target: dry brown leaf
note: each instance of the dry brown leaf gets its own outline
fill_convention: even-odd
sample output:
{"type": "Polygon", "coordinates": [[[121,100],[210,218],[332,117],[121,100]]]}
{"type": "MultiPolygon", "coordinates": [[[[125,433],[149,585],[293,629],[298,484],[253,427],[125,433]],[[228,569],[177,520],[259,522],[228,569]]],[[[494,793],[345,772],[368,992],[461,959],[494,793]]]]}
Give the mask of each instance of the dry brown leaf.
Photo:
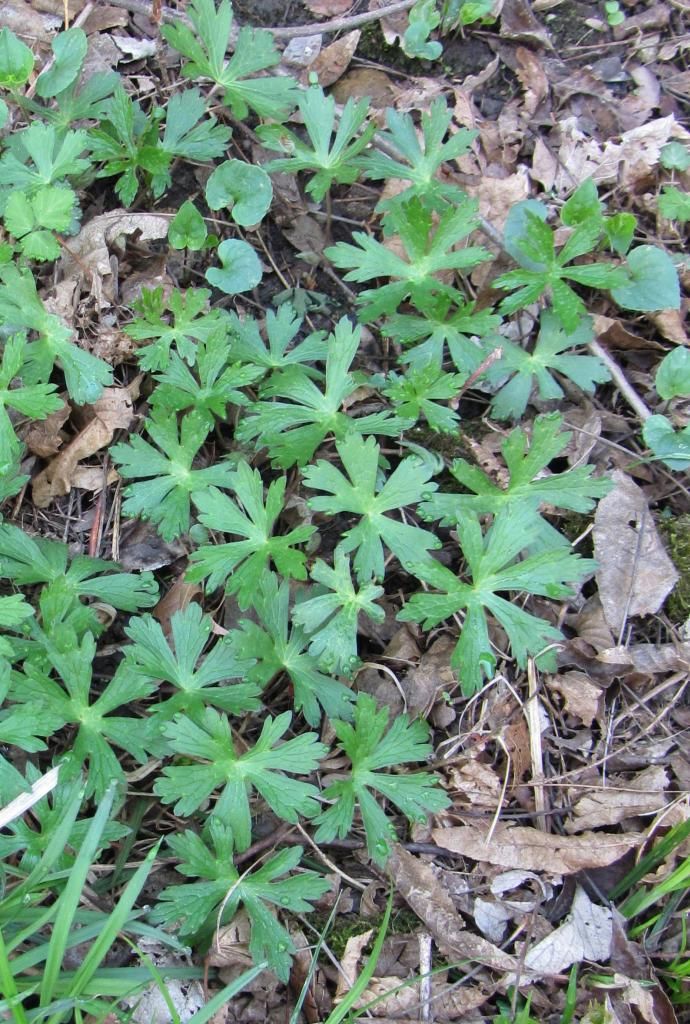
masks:
{"type": "Polygon", "coordinates": [[[319,221],[309,214],[299,214],[294,217],[289,228],[283,228],[283,234],[290,243],[297,251],[298,256],[309,264],[316,265],[321,261],[323,251],[327,243],[326,235],[319,221]]]}
{"type": "Polygon", "coordinates": [[[561,974],[574,963],[585,961],[601,963],[609,959],[612,939],[612,911],[608,908],[593,904],[584,890],[579,885],[575,893],[572,908],[562,925],[540,942],[528,949],[523,962],[537,976],[550,976],[561,974]]]}
{"type": "Polygon", "coordinates": [[[103,289],[103,280],[113,277],[110,259],[111,249],[121,248],[126,237],[136,235],[141,242],[167,237],[169,218],[150,213],[131,213],[125,210],[116,210],[96,217],[86,223],[75,237],[69,239],[69,246],[65,246],[59,269],[64,277],[80,277],[86,270],[93,293],[98,297],[103,289]]]}
{"type": "Polygon", "coordinates": [[[536,140],[532,157],[532,165],[530,171],[530,177],[541,184],[547,194],[553,188],[559,163],[540,135],[536,140]]]}
{"type": "Polygon", "coordinates": [[[524,116],[527,120],[534,115],[537,109],[548,93],[548,81],[541,62],[533,52],[524,47],[517,47],[515,55],[517,62],[516,74],[524,89],[524,116]]]}
{"type": "Polygon", "coordinates": [[[658,534],[643,491],[630,478],[620,471],[613,471],[614,489],[600,501],[595,514],[593,534],[595,557],[598,563],[596,577],[606,621],[617,635],[627,617],[656,613],[678,580],[678,574],[658,534]]]}
{"type": "Polygon", "coordinates": [[[611,835],[603,833],[592,833],[575,836],[552,835],[530,827],[499,824],[489,841],[489,825],[477,824],[432,830],[433,841],[440,847],[482,863],[486,862],[505,868],[520,868],[533,871],[545,871],[553,875],[569,875],[584,869],[603,867],[613,863],[641,842],[643,837],[635,835],[611,835]]]}
{"type": "Polygon", "coordinates": [[[432,935],[441,952],[454,960],[468,959],[474,963],[480,963],[500,971],[513,970],[516,966],[513,958],[488,941],[466,930],[450,895],[434,873],[432,867],[411,854],[397,843],[393,847],[389,862],[391,875],[398,890],[432,935]]]}
{"type": "Polygon", "coordinates": [[[449,779],[453,790],[457,792],[456,804],[459,808],[464,807],[494,811],[498,805],[502,788],[502,782],[492,767],[476,759],[468,759],[454,765],[449,771],[449,779]]]}
{"type": "Polygon", "coordinates": [[[676,310],[671,309],[647,314],[664,338],[676,344],[683,345],[690,345],[690,339],[689,339],[684,326],[684,311],[676,310]]]}
{"type": "Polygon", "coordinates": [[[208,966],[219,967],[233,966],[238,964],[244,967],[251,965],[252,959],[249,949],[249,943],[251,936],[251,924],[245,909],[239,909],[230,923],[215,932],[214,939],[205,959],[208,966]]]}
{"type": "MultiPolygon", "coordinates": [[[[620,320],[597,314],[593,317],[595,334],[598,340],[609,348],[625,350],[646,350],[653,349],[664,351],[664,347],[657,341],[640,336],[630,332],[620,320]]],[[[671,310],[663,312],[677,313],[671,310]]]]}
{"type": "MultiPolygon", "coordinates": [[[[402,38],[409,25],[409,13],[403,10],[381,18],[379,22],[384,39],[388,46],[393,45],[402,38]]],[[[373,11],[390,6],[390,0],[370,0],[369,7],[370,11],[373,11]]]]}
{"type": "Polygon", "coordinates": [[[310,65],[308,71],[309,75],[315,73],[318,77],[321,86],[328,87],[338,80],[348,68],[355,53],[361,34],[360,30],[354,30],[344,35],[323,49],[310,65]]]}
{"type": "Polygon", "coordinates": [[[571,834],[617,824],[627,818],[656,813],[668,803],[664,791],[669,781],[663,766],[652,765],[631,779],[614,776],[608,776],[606,787],[597,788],[593,787],[580,796],[581,789],[573,790],[570,794],[570,800],[574,803],[573,817],[568,819],[565,826],[567,832],[571,834]]]}
{"type": "Polygon", "coordinates": [[[21,432],[21,437],[30,452],[42,458],[49,458],[57,453],[63,444],[63,437],[61,433],[61,428],[71,415],[71,408],[67,402],[63,402],[62,407],[49,415],[43,420],[31,422],[25,432],[21,432]]]}
{"type": "Polygon", "coordinates": [[[11,0],[11,2],[3,2],[0,6],[0,27],[6,27],[29,43],[36,42],[49,43],[61,26],[62,18],[48,14],[40,14],[36,7],[22,0],[11,0]]]}
{"type": "Polygon", "coordinates": [[[650,644],[641,644],[613,647],[609,649],[600,651],[597,656],[598,660],[606,664],[614,664],[620,666],[629,666],[631,670],[648,675],[659,673],[686,672],[690,667],[690,642],[658,645],[650,644]]]}
{"type": "Polygon", "coordinates": [[[547,690],[558,693],[563,699],[566,712],[572,715],[585,725],[590,726],[597,717],[601,709],[602,688],[591,681],[585,673],[573,670],[565,673],[547,677],[545,683],[547,690]]]}
{"type": "MultiPolygon", "coordinates": [[[[91,456],[111,443],[115,429],[128,429],[133,418],[133,400],[138,395],[139,377],[127,389],[106,388],[96,403],[85,408],[90,419],[88,423],[73,439],[34,479],[32,485],[33,500],[37,507],[45,509],[55,497],[66,495],[75,484],[74,476],[79,462],[91,456]]],[[[99,468],[98,473],[103,477],[103,472],[99,468]]]]}
{"type": "Polygon", "coordinates": [[[534,14],[529,0],[504,0],[501,12],[501,38],[516,41],[530,43],[552,49],[552,45],[547,31],[534,14]]]}
{"type": "Polygon", "coordinates": [[[189,553],[179,540],[165,542],[148,520],[125,520],[122,526],[117,550],[113,552],[113,558],[117,561],[128,571],[155,570],[171,564],[189,553]]]}
{"type": "Polygon", "coordinates": [[[636,15],[627,15],[620,25],[615,26],[613,30],[614,39],[621,40],[629,36],[664,28],[669,25],[671,10],[667,5],[657,1],[636,15]]]}
{"type": "Polygon", "coordinates": [[[178,576],[164,596],[153,609],[152,614],[160,622],[165,634],[169,634],[171,617],[178,612],[187,608],[196,597],[203,592],[203,588],[198,584],[187,582],[183,576],[178,576]]]}
{"type": "Polygon", "coordinates": [[[340,1002],[356,981],[359,965],[365,948],[374,933],[372,928],[364,932],[348,938],[340,964],[341,969],[338,975],[335,997],[335,1002],[340,1002]]]}
{"type": "Polygon", "coordinates": [[[608,649],[614,645],[615,640],[605,616],[599,595],[594,593],[585,603],[578,613],[572,617],[572,624],[579,638],[587,642],[596,652],[608,649]]]}
{"type": "Polygon", "coordinates": [[[455,685],[454,673],[450,665],[450,660],[455,644],[454,640],[446,636],[440,636],[422,656],[417,666],[406,673],[401,679],[401,686],[406,697],[408,711],[415,716],[426,717],[443,689],[452,690],[455,685]]]}
{"type": "Polygon", "coordinates": [[[370,99],[371,106],[377,110],[382,110],[393,106],[398,90],[388,75],[382,69],[363,67],[349,69],[335,84],[331,92],[339,104],[345,104],[349,98],[358,99],[365,97],[370,99]]]}

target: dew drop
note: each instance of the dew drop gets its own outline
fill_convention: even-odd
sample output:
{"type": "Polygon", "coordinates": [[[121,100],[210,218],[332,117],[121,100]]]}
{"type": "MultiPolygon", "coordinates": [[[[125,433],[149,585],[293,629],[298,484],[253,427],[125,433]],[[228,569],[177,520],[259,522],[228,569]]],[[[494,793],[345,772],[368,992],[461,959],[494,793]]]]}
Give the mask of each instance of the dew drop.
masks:
{"type": "Polygon", "coordinates": [[[389,849],[388,844],[385,840],[380,840],[375,843],[374,849],[376,853],[381,856],[385,856],[389,853],[389,849]]]}

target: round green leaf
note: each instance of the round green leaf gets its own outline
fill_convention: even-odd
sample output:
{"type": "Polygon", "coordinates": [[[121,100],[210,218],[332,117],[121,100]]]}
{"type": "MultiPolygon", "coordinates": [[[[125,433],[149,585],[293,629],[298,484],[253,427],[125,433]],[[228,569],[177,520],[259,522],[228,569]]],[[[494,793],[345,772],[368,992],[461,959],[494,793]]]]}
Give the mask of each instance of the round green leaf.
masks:
{"type": "Polygon", "coordinates": [[[36,85],[36,93],[43,98],[54,97],[66,89],[76,81],[87,52],[87,38],[85,33],[79,26],[58,34],[52,42],[52,47],[55,59],[52,65],[38,77],[36,85]]]}
{"type": "Polygon", "coordinates": [[[273,195],[271,180],[263,169],[238,160],[229,160],[218,166],[211,175],[206,186],[206,201],[211,209],[216,210],[226,207],[230,208],[233,219],[242,226],[248,227],[258,224],[269,210],[273,195]]]}
{"type": "Polygon", "coordinates": [[[690,396],[690,351],[681,345],[667,354],[658,367],[655,380],[656,389],[660,397],[665,400],[678,396],[690,396]]]}
{"type": "Polygon", "coordinates": [[[180,208],[170,224],[168,232],[168,240],[174,249],[182,249],[187,248],[195,251],[201,249],[206,241],[207,235],[206,225],[202,216],[191,201],[186,201],[180,208]]]}
{"type": "Polygon", "coordinates": [[[682,471],[690,467],[690,427],[686,427],[680,431],[676,431],[668,419],[661,415],[654,415],[645,421],[643,428],[643,435],[646,445],[651,449],[655,456],[671,469],[678,471],[682,471]]]}
{"type": "Polygon", "coordinates": [[[222,268],[212,267],[206,271],[206,279],[213,285],[228,294],[233,294],[250,290],[260,282],[262,275],[262,270],[260,262],[253,248],[243,240],[231,239],[222,242],[218,249],[218,254],[222,268]]]}
{"type": "Polygon", "coordinates": [[[30,76],[34,65],[34,58],[31,49],[27,46],[12,32],[5,26],[0,32],[0,86],[9,89],[15,89],[24,85],[30,76]]]}
{"type": "Polygon", "coordinates": [[[618,304],[627,309],[642,311],[648,311],[666,309],[678,309],[680,305],[680,292],[677,272],[669,255],[659,248],[649,245],[642,245],[630,251],[627,258],[627,268],[629,279],[625,284],[611,290],[611,295],[618,304]]]}

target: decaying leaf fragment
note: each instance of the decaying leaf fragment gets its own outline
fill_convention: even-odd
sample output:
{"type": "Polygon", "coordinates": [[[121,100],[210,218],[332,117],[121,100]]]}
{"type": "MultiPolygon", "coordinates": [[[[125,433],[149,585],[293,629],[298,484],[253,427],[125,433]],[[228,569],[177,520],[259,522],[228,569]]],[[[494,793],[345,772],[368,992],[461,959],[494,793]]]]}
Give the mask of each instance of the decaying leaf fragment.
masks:
{"type": "Polygon", "coordinates": [[[612,936],[612,913],[610,909],[592,903],[585,891],[578,885],[570,913],[560,927],[527,951],[524,962],[537,976],[560,974],[576,962],[589,961],[595,963],[605,962],[610,956],[612,936]]]}
{"type": "Polygon", "coordinates": [[[628,617],[656,613],[678,580],[678,574],[658,534],[643,491],[625,474],[617,471],[613,473],[614,489],[599,502],[595,516],[593,533],[595,557],[599,565],[596,576],[601,600],[606,620],[614,633],[618,633],[628,617]]]}

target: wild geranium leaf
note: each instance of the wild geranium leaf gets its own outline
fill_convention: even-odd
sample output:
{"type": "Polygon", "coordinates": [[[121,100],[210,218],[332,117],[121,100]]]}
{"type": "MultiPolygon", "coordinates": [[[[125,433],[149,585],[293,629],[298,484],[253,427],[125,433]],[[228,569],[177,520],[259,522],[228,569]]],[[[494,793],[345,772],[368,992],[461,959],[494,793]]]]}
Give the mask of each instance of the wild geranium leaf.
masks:
{"type": "Polygon", "coordinates": [[[611,289],[611,295],[617,303],[627,309],[643,311],[680,308],[680,290],[677,271],[670,256],[660,248],[644,244],[633,249],[628,253],[626,269],[628,280],[611,289]]]}
{"type": "Polygon", "coordinates": [[[136,197],[142,182],[149,186],[155,198],[161,196],[170,181],[169,170],[174,155],[162,149],[159,139],[159,122],[164,113],[159,107],[147,115],[139,103],[133,100],[120,83],[115,89],[110,99],[105,104],[103,117],[96,128],[91,129],[89,136],[91,154],[94,161],[103,165],[97,177],[119,176],[115,186],[115,191],[125,206],[130,206],[136,197]]]}
{"type": "Polygon", "coordinates": [[[274,374],[261,393],[268,398],[275,396],[289,401],[260,401],[254,404],[237,429],[236,436],[242,443],[256,439],[257,445],[268,447],[275,465],[286,468],[295,464],[302,466],[312,457],[317,448],[329,434],[341,439],[349,433],[396,435],[409,423],[391,415],[388,411],[357,417],[342,411],[343,404],[357,389],[361,381],[356,381],[350,370],[360,342],[361,330],[343,317],[336,325],[334,332],[328,336],[325,391],[321,390],[301,365],[291,365],[283,372],[274,374]]]}
{"type": "Polygon", "coordinates": [[[238,536],[245,539],[212,546],[202,546],[191,554],[192,565],[186,577],[191,581],[208,580],[209,589],[215,589],[227,580],[226,592],[236,594],[240,607],[245,610],[250,604],[265,570],[271,561],[285,578],[306,579],[305,554],[296,547],[306,542],[316,529],[305,524],[283,535],[272,535],[275,525],[283,510],[284,497],[287,480],[283,477],[273,481],[269,486],[264,504],[264,489],[261,474],[242,460],[225,485],[235,493],[236,502],[214,487],[195,492],[193,499],[199,513],[199,520],[211,529],[238,536]]]}
{"type": "Polygon", "coordinates": [[[34,66],[34,58],[31,49],[24,43],[7,27],[3,27],[0,31],[0,87],[10,90],[14,90],[21,87],[28,81],[34,66]]]}
{"type": "Polygon", "coordinates": [[[660,460],[671,469],[677,471],[683,471],[690,467],[690,425],[676,431],[668,418],[662,415],[653,415],[646,420],[643,425],[643,436],[646,444],[652,451],[655,457],[660,460]]]}
{"type": "Polygon", "coordinates": [[[249,227],[259,224],[270,208],[273,195],[272,183],[267,173],[261,167],[238,160],[227,160],[214,169],[206,184],[205,195],[208,206],[213,210],[229,207],[233,220],[242,226],[249,227]]]}
{"type": "Polygon", "coordinates": [[[163,729],[170,750],[195,763],[165,766],[153,789],[165,803],[174,803],[176,814],[190,815],[217,790],[221,790],[214,806],[214,813],[232,828],[237,850],[246,850],[251,842],[251,824],[250,797],[254,791],[261,795],[276,815],[286,821],[295,822],[301,817],[313,817],[318,811],[318,789],[292,776],[310,774],[329,750],[313,733],[306,733],[283,742],[279,742],[289,728],[292,716],[288,711],[275,718],[266,717],[255,745],[247,747],[243,740],[241,754],[236,750],[228,718],[208,707],[196,722],[180,714],[163,729]]]}
{"type": "MultiPolygon", "coordinates": [[[[158,599],[158,588],[151,572],[136,574],[122,573],[114,563],[79,555],[71,558],[66,544],[30,536],[22,530],[9,524],[0,524],[0,576],[12,579],[17,586],[33,586],[37,584],[59,585],[60,601],[64,618],[69,614],[70,603],[80,604],[81,599],[88,597],[107,602],[119,609],[132,612],[155,605],[158,599]]],[[[85,628],[96,634],[103,628],[95,611],[87,606],[82,606],[85,617],[85,628]]]]}
{"type": "Polygon", "coordinates": [[[174,926],[175,933],[196,945],[201,941],[206,945],[218,926],[231,920],[243,905],[251,925],[249,948],[255,963],[266,961],[282,982],[287,982],[295,947],[288,931],[279,921],[272,907],[303,913],[313,910],[311,903],[328,891],[330,882],[312,871],[302,869],[298,874],[287,875],[299,866],[303,851],[298,845],[271,855],[259,868],[240,872],[234,865],[235,843],[231,828],[213,814],[200,837],[190,830],[168,837],[167,843],[180,862],[176,869],[183,875],[201,880],[165,888],[158,896],[159,901],[151,914],[152,921],[174,926]]]}
{"type": "Polygon", "coordinates": [[[381,624],[385,617],[384,609],[374,602],[384,594],[383,588],[371,583],[364,583],[358,591],[352,582],[349,557],[341,550],[337,549],[334,555],[334,567],[330,567],[322,559],[317,559],[310,571],[310,577],[319,587],[310,589],[308,596],[293,609],[293,620],[312,636],[308,652],[316,657],[321,668],[331,674],[337,672],[347,676],[351,675],[359,663],[357,643],[358,621],[361,613],[381,624]]]}
{"type": "Polygon", "coordinates": [[[446,404],[440,404],[458,397],[465,379],[464,375],[444,373],[434,363],[424,366],[412,366],[401,376],[392,371],[382,392],[387,396],[396,412],[402,417],[416,422],[424,418],[432,429],[447,432],[455,430],[459,421],[457,413],[446,404]]]}
{"type": "Polygon", "coordinates": [[[443,164],[465,155],[478,132],[461,128],[444,141],[453,116],[444,99],[439,97],[433,101],[428,113],[423,113],[421,119],[422,141],[411,115],[388,108],[386,112],[387,132],[378,132],[377,140],[385,145],[387,151],[399,153],[399,160],[374,149],[359,160],[366,177],[375,180],[399,179],[410,182],[409,186],[393,199],[380,201],[376,209],[387,211],[395,204],[416,197],[433,210],[442,210],[447,203],[454,203],[463,197],[462,189],[440,180],[438,173],[443,164]]]}
{"type": "Polygon", "coordinates": [[[369,855],[382,867],[390,852],[390,842],[396,839],[395,827],[371,791],[387,799],[413,823],[425,820],[430,812],[438,812],[449,806],[449,799],[439,786],[435,777],[426,773],[386,774],[381,769],[401,766],[408,762],[425,761],[431,753],[426,722],[410,721],[407,715],[398,716],[389,723],[389,709],[377,709],[375,700],[369,694],[359,693],[357,699],[353,725],[342,721],[331,722],[339,741],[352,764],[349,776],[328,786],[323,793],[324,799],[332,801],[331,806],[317,817],[315,839],[319,842],[347,836],[352,827],[355,808],[359,808],[366,836],[369,855]]]}
{"type": "Polygon", "coordinates": [[[31,190],[63,181],[66,177],[79,175],[89,168],[91,162],[81,155],[90,146],[87,134],[84,130],[58,132],[54,126],[35,121],[29,127],[18,132],[13,137],[12,148],[7,148],[0,159],[0,184],[16,189],[31,190]]]}
{"type": "Polygon", "coordinates": [[[262,367],[237,363],[228,366],[228,335],[224,329],[220,329],[205,340],[199,342],[196,354],[196,364],[191,370],[178,353],[171,353],[168,365],[165,370],[154,375],[158,383],[151,396],[151,403],[154,409],[164,410],[172,416],[178,412],[193,410],[207,422],[210,430],[216,418],[226,419],[227,404],[248,405],[248,399],[240,389],[249,386],[263,375],[262,367]]]}
{"type": "Polygon", "coordinates": [[[106,102],[112,95],[120,80],[120,76],[115,72],[96,72],[84,82],[80,81],[80,76],[67,88],[54,97],[54,105],[49,107],[29,101],[27,105],[29,110],[46,122],[54,125],[59,132],[66,132],[74,123],[92,120],[99,121],[105,114],[106,102]]]}
{"type": "Polygon", "coordinates": [[[472,493],[435,492],[420,504],[419,511],[425,519],[441,520],[444,526],[456,526],[459,520],[471,515],[479,518],[489,514],[495,515],[502,509],[525,506],[533,508],[533,523],[537,542],[543,550],[570,544],[567,539],[537,513],[541,505],[554,506],[584,513],[592,509],[597,499],[608,493],[612,484],[607,478],[592,478],[593,466],[582,466],[557,473],[546,474],[548,465],[560,455],[573,435],[562,430],[563,418],[559,413],[539,416],[534,420],[529,445],[526,432],[520,428],[513,430],[501,447],[510,478],[504,486],[499,486],[478,467],[460,458],[453,462],[451,472],[457,482],[472,493]]]}
{"type": "Polygon", "coordinates": [[[232,47],[232,56],[226,61],[226,53],[230,48],[233,13],[229,0],[221,0],[217,7],[213,0],[192,0],[186,11],[194,30],[180,23],[162,26],[161,31],[166,41],[189,60],[183,66],[182,73],[186,78],[211,80],[224,90],[223,102],[229,106],[236,118],[245,119],[250,108],[261,117],[280,118],[287,115],[294,107],[297,84],[294,80],[284,76],[268,77],[250,77],[279,63],[280,56],[273,44],[270,32],[242,27],[232,47]]]}
{"type": "Polygon", "coordinates": [[[448,353],[458,371],[468,376],[479,367],[487,351],[500,345],[503,339],[496,332],[502,319],[489,308],[477,311],[473,302],[464,302],[460,296],[458,306],[447,296],[440,295],[420,302],[418,309],[422,315],[397,314],[387,319],[382,326],[382,332],[404,346],[413,346],[404,350],[400,361],[418,367],[423,367],[430,363],[440,370],[443,366],[447,344],[448,353]]]}
{"type": "Polygon", "coordinates": [[[206,289],[190,289],[185,292],[174,290],[166,300],[163,294],[163,288],[152,290],[144,289],[139,300],[133,305],[138,315],[124,331],[136,341],[154,339],[151,344],[138,348],[137,357],[141,369],[147,371],[164,369],[168,364],[171,349],[174,344],[181,357],[191,366],[196,361],[196,342],[206,340],[228,322],[221,310],[208,310],[208,303],[211,293],[206,289]],[[165,318],[170,311],[172,324],[165,318]]]}
{"type": "Polygon", "coordinates": [[[389,231],[399,236],[407,259],[363,232],[353,232],[354,244],[340,242],[324,251],[337,268],[348,270],[344,280],[362,282],[384,277],[392,278],[391,283],[361,292],[357,300],[363,304],[361,315],[370,321],[384,314],[394,314],[402,302],[408,298],[417,305],[440,293],[457,297],[457,292],[433,276],[443,270],[468,270],[492,257],[486,250],[478,247],[455,247],[477,227],[477,203],[466,196],[441,214],[438,223],[434,226],[431,212],[424,207],[416,196],[408,202],[397,204],[390,210],[389,231]]]}
{"type": "Polygon", "coordinates": [[[690,396],[690,352],[682,346],[678,346],[666,355],[657,368],[655,379],[655,387],[660,397],[665,400],[680,396],[690,396]]]}
{"type": "Polygon", "coordinates": [[[207,231],[204,219],[192,202],[187,200],[182,205],[171,222],[168,233],[168,240],[174,249],[182,249],[187,248],[194,252],[202,249],[207,238],[207,231]]]}
{"type": "Polygon", "coordinates": [[[336,127],[335,97],[325,95],[321,87],[311,86],[300,94],[298,104],[309,142],[282,126],[267,126],[258,130],[261,139],[268,148],[289,153],[287,157],[274,160],[267,165],[267,170],[294,173],[301,171],[313,171],[312,176],[305,189],[320,203],[334,183],[351,184],[358,177],[360,166],[356,158],[368,145],[377,129],[375,123],[367,120],[370,105],[367,99],[356,100],[349,98],[345,103],[336,127]]]}
{"type": "Polygon", "coordinates": [[[218,256],[221,264],[221,268],[211,267],[206,271],[205,278],[213,285],[227,294],[235,294],[248,291],[257,286],[261,280],[263,272],[260,261],[253,247],[245,241],[240,239],[227,239],[218,246],[218,256]]]}
{"type": "Polygon", "coordinates": [[[346,514],[359,516],[359,523],[344,533],[338,548],[345,553],[356,551],[354,565],[359,581],[369,582],[372,577],[382,579],[384,575],[384,543],[406,568],[423,560],[429,550],[441,547],[440,541],[428,531],[391,517],[386,513],[414,505],[424,496],[436,490],[437,485],[430,481],[431,469],[415,456],[404,458],[386,481],[380,483],[379,466],[380,448],[373,438],[364,439],[354,433],[335,445],[348,477],[329,461],[321,460],[304,471],[304,483],[309,489],[323,491],[326,495],[310,499],[309,507],[332,516],[346,514]]]}
{"type": "Polygon", "coordinates": [[[301,328],[303,321],[290,303],[284,303],[275,311],[267,309],[264,327],[267,341],[262,338],[262,325],[252,317],[241,318],[234,313],[229,314],[231,359],[258,365],[268,371],[284,370],[293,365],[301,366],[307,375],[321,378],[321,374],[309,365],[315,362],[325,361],[328,351],[325,331],[313,332],[300,342],[293,344],[301,328]]]}
{"type": "Polygon", "coordinates": [[[85,32],[80,27],[73,27],[55,36],[51,44],[54,58],[52,64],[40,74],[36,82],[36,94],[43,98],[53,97],[67,89],[76,81],[87,52],[87,38],[85,32]]]}
{"type": "Polygon", "coordinates": [[[125,499],[122,508],[126,516],[140,516],[154,523],[163,539],[172,540],[188,530],[190,523],[190,497],[192,492],[212,485],[229,486],[232,476],[230,465],[219,463],[203,468],[194,469],[193,464],[210,430],[208,417],[193,411],[184,416],[179,427],[175,419],[161,410],[154,410],[150,419],[145,421],[145,430],[158,448],[138,436],[133,436],[131,442],[118,444],[111,448],[111,456],[123,477],[137,482],[128,484],[124,491],[125,499]]]}
{"type": "Polygon", "coordinates": [[[399,620],[420,622],[427,629],[464,610],[465,621],[450,663],[458,671],[464,695],[470,696],[482,687],[484,676],[493,676],[496,660],[491,650],[486,615],[487,611],[500,622],[508,636],[512,653],[520,667],[525,667],[527,655],[540,656],[540,664],[548,670],[555,668],[555,654],[544,649],[563,639],[560,632],[548,623],[501,596],[501,592],[520,591],[554,598],[570,596],[569,584],[581,579],[595,568],[593,560],[581,559],[562,547],[553,547],[519,561],[518,556],[532,541],[535,534],[533,505],[523,504],[499,510],[485,536],[477,519],[470,517],[457,519],[457,532],[471,582],[465,584],[453,571],[438,563],[428,561],[415,567],[414,573],[438,593],[419,593],[412,596],[398,616],[399,620]]]}
{"type": "Polygon", "coordinates": [[[150,709],[148,724],[149,733],[148,746],[156,756],[164,756],[168,746],[160,737],[162,727],[179,713],[184,713],[197,722],[205,706],[214,706],[235,715],[260,709],[259,688],[254,681],[244,681],[253,664],[252,660],[239,656],[233,642],[227,638],[220,638],[202,659],[203,652],[211,640],[212,621],[195,602],[171,616],[171,637],[167,639],[160,624],[150,615],[132,619],[124,631],[133,643],[125,651],[125,659],[118,671],[127,677],[134,676],[156,683],[166,682],[174,688],[173,695],[161,701],[150,709]],[[214,685],[232,680],[232,685],[214,685]]]}
{"type": "Polygon", "coordinates": [[[571,281],[591,287],[610,290],[624,283],[626,275],[623,270],[610,264],[598,263],[570,266],[571,261],[594,250],[603,233],[602,220],[589,218],[577,224],[561,249],[556,253],[554,230],[545,223],[546,209],[542,204],[530,199],[512,206],[504,234],[506,248],[523,269],[509,272],[499,276],[494,282],[495,286],[514,293],[501,302],[499,309],[503,313],[510,314],[536,301],[544,294],[550,295],[554,313],[567,331],[573,332],[586,312],[585,304],[566,281],[571,281]]]}
{"type": "MultiPolygon", "coordinates": [[[[173,92],[166,109],[165,127],[161,144],[162,149],[173,156],[197,162],[207,162],[220,157],[226,150],[232,131],[223,124],[218,124],[214,115],[205,116],[207,112],[206,100],[197,89],[186,89],[173,92]]],[[[167,178],[166,187],[171,183],[167,178]]]]}
{"type": "MultiPolygon", "coordinates": [[[[147,759],[144,743],[145,726],[142,718],[112,716],[111,712],[121,707],[129,707],[136,701],[149,695],[154,686],[146,680],[116,674],[95,699],[91,701],[92,665],[96,650],[95,639],[87,632],[79,645],[74,644],[67,650],[61,650],[51,640],[46,640],[45,648],[58,679],[51,678],[30,662],[24,662],[24,673],[14,673],[10,695],[10,701],[29,706],[42,705],[61,718],[61,726],[70,724],[78,728],[72,744],[69,773],[78,771],[81,766],[88,763],[87,794],[100,801],[113,780],[125,783],[124,769],[110,746],[115,745],[131,754],[142,763],[147,759]]],[[[63,775],[69,771],[65,766],[63,775]]]]}
{"type": "Polygon", "coordinates": [[[501,340],[502,357],[486,371],[486,378],[493,383],[501,383],[508,372],[512,378],[500,387],[492,401],[492,414],[498,419],[519,418],[524,413],[535,383],[541,400],[562,399],[564,392],[551,371],[557,371],[570,379],[587,393],[593,393],[596,384],[610,379],[609,371],[599,358],[591,355],[563,354],[569,350],[585,345],[592,339],[591,319],[587,317],[580,320],[573,331],[567,332],[554,312],[545,309],[541,315],[539,335],[531,353],[505,338],[501,340]]]}
{"type": "Polygon", "coordinates": [[[104,387],[112,383],[112,370],[109,365],[71,341],[73,334],[57,315],[47,313],[37,292],[34,278],[28,270],[21,271],[14,265],[0,266],[0,320],[10,332],[28,330],[35,331],[39,337],[27,345],[25,362],[22,373],[25,385],[44,382],[49,379],[54,363],[58,361],[64,373],[69,395],[80,405],[92,403],[98,399],[104,387]]]}
{"type": "Polygon", "coordinates": [[[6,204],[4,219],[6,229],[16,238],[19,248],[26,258],[41,261],[58,258],[61,252],[59,242],[52,232],[73,233],[78,221],[76,214],[78,210],[76,193],[68,187],[45,186],[32,192],[13,191],[6,204]]]}
{"type": "Polygon", "coordinates": [[[321,719],[321,707],[329,718],[351,718],[349,708],[354,696],[351,690],[331,675],[322,673],[314,656],[306,651],[310,641],[290,613],[290,585],[287,579],[279,584],[274,573],[265,572],[252,598],[252,605],[258,621],[244,619],[240,621],[240,628],[230,634],[239,656],[256,659],[255,665],[247,671],[247,679],[263,687],[282,672],[286,672],[294,691],[293,703],[296,711],[302,711],[307,722],[312,726],[319,726],[321,719]]]}
{"type": "Polygon", "coordinates": [[[0,469],[4,472],[8,470],[20,453],[21,447],[15,434],[13,425],[7,412],[8,407],[31,419],[42,420],[51,413],[62,407],[64,401],[55,394],[56,385],[49,383],[38,383],[25,386],[20,383],[27,345],[25,334],[15,334],[6,339],[0,367],[0,469]],[[14,381],[18,386],[10,387],[14,381]]]}
{"type": "Polygon", "coordinates": [[[5,629],[15,629],[34,616],[35,612],[31,605],[27,603],[23,595],[19,594],[0,597],[0,628],[5,629]]]}

